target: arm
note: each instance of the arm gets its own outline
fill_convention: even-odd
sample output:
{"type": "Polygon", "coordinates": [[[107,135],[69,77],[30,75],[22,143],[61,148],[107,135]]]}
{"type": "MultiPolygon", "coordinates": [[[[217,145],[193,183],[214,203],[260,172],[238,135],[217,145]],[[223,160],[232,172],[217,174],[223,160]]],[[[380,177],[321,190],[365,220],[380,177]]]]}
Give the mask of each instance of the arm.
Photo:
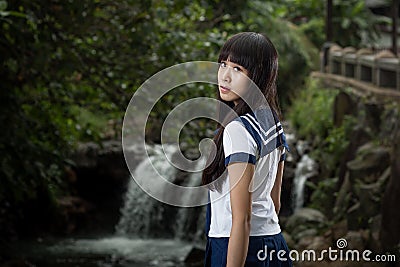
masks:
{"type": "Polygon", "coordinates": [[[275,181],[273,187],[271,191],[271,197],[273,201],[275,208],[276,214],[279,214],[279,212],[281,204],[280,200],[281,192],[282,179],[283,175],[284,165],[284,161],[280,161],[282,162],[279,162],[277,172],[275,181]]]}
{"type": "Polygon", "coordinates": [[[227,167],[230,180],[231,190],[230,195],[232,214],[232,225],[228,247],[227,262],[227,267],[235,267],[244,266],[247,254],[249,240],[250,228],[251,213],[252,195],[249,189],[254,173],[254,164],[239,162],[237,163],[231,164],[227,167]]]}

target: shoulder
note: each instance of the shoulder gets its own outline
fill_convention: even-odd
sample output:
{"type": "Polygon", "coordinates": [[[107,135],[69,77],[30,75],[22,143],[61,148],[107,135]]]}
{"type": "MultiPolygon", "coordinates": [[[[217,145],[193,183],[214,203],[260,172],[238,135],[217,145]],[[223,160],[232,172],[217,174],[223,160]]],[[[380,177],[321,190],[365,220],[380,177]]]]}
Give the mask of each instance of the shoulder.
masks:
{"type": "Polygon", "coordinates": [[[237,130],[245,130],[245,128],[241,120],[242,119],[237,118],[233,120],[226,125],[225,130],[226,131],[231,132],[237,130]]]}
{"type": "Polygon", "coordinates": [[[242,122],[238,119],[235,119],[227,124],[224,130],[223,136],[224,140],[235,140],[235,141],[243,139],[247,139],[250,137],[246,128],[242,122]]]}
{"type": "Polygon", "coordinates": [[[251,126],[249,126],[249,124],[246,120],[245,115],[238,117],[227,124],[224,131],[224,137],[228,135],[233,138],[236,137],[240,138],[241,137],[252,138],[253,136],[251,126]]]}

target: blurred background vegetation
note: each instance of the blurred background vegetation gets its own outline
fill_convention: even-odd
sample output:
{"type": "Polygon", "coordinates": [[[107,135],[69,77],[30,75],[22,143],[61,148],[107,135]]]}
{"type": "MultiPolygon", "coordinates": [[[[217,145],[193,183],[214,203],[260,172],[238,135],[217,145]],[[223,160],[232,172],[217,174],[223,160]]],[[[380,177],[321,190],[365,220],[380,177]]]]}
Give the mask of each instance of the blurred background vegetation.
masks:
{"type": "MultiPolygon", "coordinates": [[[[0,137],[0,235],[16,235],[22,226],[31,218],[28,211],[40,203],[48,203],[41,211],[49,215],[56,211],[56,198],[70,193],[66,178],[68,168],[75,163],[69,157],[80,142],[119,139],[122,120],[126,106],[136,89],[153,74],[171,65],[194,60],[205,60],[216,61],[220,47],[229,36],[240,31],[254,31],[266,33],[276,45],[280,55],[280,68],[278,84],[283,114],[292,106],[310,71],[319,68],[319,51],[325,39],[325,1],[315,0],[278,0],[274,1],[218,0],[171,1],[155,0],[0,0],[0,60],[1,64],[0,117],[1,132],[0,137]]],[[[374,41],[378,36],[375,25],[380,19],[372,19],[362,0],[334,0],[334,30],[337,43],[343,46],[363,46],[374,41]]],[[[307,102],[295,104],[292,118],[295,128],[301,126],[295,124],[311,116],[324,124],[328,115],[326,98],[332,99],[332,92],[320,92],[305,93],[301,99],[310,98],[307,102]],[[312,101],[315,110],[307,109],[312,101]]],[[[215,97],[215,88],[202,85],[191,90],[164,97],[156,107],[150,119],[149,127],[156,127],[174,106],[186,99],[197,96],[215,97]]],[[[185,139],[189,144],[212,128],[211,124],[194,123],[186,132],[185,139]]],[[[301,136],[318,135],[334,126],[326,124],[317,129],[311,125],[299,132],[301,136]]]]}

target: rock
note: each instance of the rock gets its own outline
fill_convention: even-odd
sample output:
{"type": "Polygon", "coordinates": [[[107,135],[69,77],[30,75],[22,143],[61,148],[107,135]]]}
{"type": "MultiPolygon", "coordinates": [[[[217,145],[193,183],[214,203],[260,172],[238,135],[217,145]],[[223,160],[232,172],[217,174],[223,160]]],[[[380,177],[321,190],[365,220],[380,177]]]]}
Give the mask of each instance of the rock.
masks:
{"type": "Polygon", "coordinates": [[[368,184],[360,183],[356,185],[355,193],[356,191],[360,204],[360,210],[365,218],[368,219],[378,214],[380,210],[381,205],[380,198],[381,193],[380,188],[381,188],[379,184],[378,183],[368,184]]]}
{"type": "MultiPolygon", "coordinates": [[[[384,195],[382,199],[382,225],[380,237],[382,246],[384,250],[389,251],[393,251],[396,246],[400,243],[400,215],[399,211],[400,195],[400,154],[400,145],[399,141],[393,146],[393,160],[391,166],[391,176],[385,190],[384,195]]],[[[398,132],[397,136],[399,137],[396,139],[400,141],[400,135],[398,132]]]]}
{"type": "Polygon", "coordinates": [[[390,156],[389,149],[381,146],[376,146],[374,143],[370,142],[362,146],[357,150],[355,159],[347,163],[347,166],[350,171],[350,180],[353,184],[356,179],[359,179],[364,182],[367,183],[375,182],[379,176],[390,164],[390,156]]]}
{"type": "Polygon", "coordinates": [[[190,264],[190,266],[203,266],[205,251],[204,249],[198,248],[193,246],[186,256],[184,260],[184,261],[186,264],[190,264]]]}
{"type": "Polygon", "coordinates": [[[282,231],[282,234],[289,248],[290,249],[295,247],[295,243],[291,235],[285,231],[282,231]]]}
{"type": "Polygon", "coordinates": [[[372,131],[377,133],[380,131],[381,121],[381,116],[383,112],[383,107],[380,105],[373,103],[365,103],[364,106],[365,114],[366,112],[364,119],[364,127],[371,129],[372,131]]]}
{"type": "Polygon", "coordinates": [[[334,103],[334,116],[333,120],[336,127],[340,127],[342,125],[344,118],[346,115],[350,115],[355,113],[356,106],[350,95],[346,93],[341,91],[335,98],[334,103]]]}
{"type": "Polygon", "coordinates": [[[79,144],[73,156],[73,158],[75,165],[79,167],[83,167],[92,168],[97,166],[97,160],[96,160],[98,156],[100,148],[100,145],[96,143],[92,142],[87,142],[89,143],[83,143],[79,144]]]}
{"type": "Polygon", "coordinates": [[[382,215],[380,214],[376,216],[375,216],[372,218],[371,219],[369,231],[370,234],[369,239],[368,245],[371,249],[371,250],[375,252],[379,252],[382,251],[382,244],[381,246],[379,235],[381,227],[382,221],[382,215]]]}
{"type": "Polygon", "coordinates": [[[305,236],[299,240],[298,241],[298,242],[295,247],[298,251],[301,251],[305,249],[313,242],[314,236],[305,236]]]}
{"type": "MultiPolygon", "coordinates": [[[[108,140],[98,144],[92,142],[80,144],[71,158],[73,163],[71,168],[75,176],[70,185],[72,189],[73,194],[86,201],[90,202],[94,207],[89,216],[85,220],[86,224],[82,224],[75,230],[84,232],[93,231],[102,231],[105,233],[113,233],[115,225],[117,224],[120,216],[120,209],[123,204],[123,200],[130,178],[130,174],[127,166],[122,148],[122,144],[120,140],[108,140]]],[[[139,163],[143,156],[143,152],[141,152],[139,147],[132,147],[126,149],[129,154],[129,161],[132,163],[139,163]]]]}
{"type": "Polygon", "coordinates": [[[297,240],[302,240],[303,238],[311,236],[312,237],[316,236],[318,232],[317,231],[316,229],[312,228],[308,229],[307,229],[297,233],[294,235],[294,239],[297,240]]]}
{"type": "Polygon", "coordinates": [[[356,230],[366,228],[368,227],[368,218],[365,218],[364,214],[361,211],[359,202],[357,202],[347,210],[347,220],[348,230],[356,230]]]}
{"type": "Polygon", "coordinates": [[[360,125],[355,125],[355,126],[352,130],[350,136],[349,144],[341,160],[339,170],[339,175],[338,173],[339,179],[337,189],[338,191],[344,180],[348,172],[347,163],[350,161],[354,160],[358,148],[368,142],[371,138],[370,136],[364,127],[360,125]]]}
{"type": "Polygon", "coordinates": [[[349,175],[347,174],[341,186],[336,198],[334,206],[333,211],[335,218],[341,218],[345,215],[346,211],[348,208],[349,201],[351,193],[351,189],[352,187],[349,179],[349,175]]]}
{"type": "Polygon", "coordinates": [[[388,181],[389,181],[391,174],[391,167],[388,167],[378,179],[377,182],[381,188],[382,189],[381,192],[383,192],[386,187],[388,181]]]}
{"type": "Polygon", "coordinates": [[[333,225],[331,229],[332,231],[332,237],[334,241],[338,240],[340,238],[344,237],[346,234],[348,230],[347,223],[347,219],[344,219],[339,222],[333,225]]]}
{"type": "Polygon", "coordinates": [[[328,249],[331,245],[330,243],[326,241],[324,237],[318,236],[317,236],[313,238],[311,243],[305,248],[308,250],[312,250],[316,252],[318,256],[320,254],[322,250],[328,249]]]}
{"type": "Polygon", "coordinates": [[[332,243],[332,231],[333,230],[330,229],[326,230],[323,234],[323,236],[326,241],[326,242],[331,243],[332,243]]]}
{"type": "Polygon", "coordinates": [[[296,267],[328,267],[332,266],[332,263],[327,261],[306,261],[304,262],[296,262],[296,267]]]}
{"type": "Polygon", "coordinates": [[[21,258],[22,259],[16,259],[10,260],[6,262],[2,263],[1,267],[29,267],[36,266],[36,265],[32,263],[25,259],[21,258]]]}
{"type": "Polygon", "coordinates": [[[80,225],[86,224],[90,219],[90,213],[95,207],[90,203],[81,198],[72,196],[61,197],[61,198],[57,199],[57,203],[60,208],[61,216],[61,220],[60,224],[64,226],[63,232],[68,234],[72,233],[78,229],[80,225]]]}
{"type": "Polygon", "coordinates": [[[349,209],[349,218],[348,216],[349,224],[349,229],[354,230],[361,228],[368,228],[369,222],[371,218],[379,214],[382,208],[381,201],[382,192],[384,191],[384,186],[385,186],[390,175],[390,168],[389,168],[383,172],[383,174],[373,183],[367,184],[362,182],[358,180],[353,190],[358,200],[358,204],[349,209]]]}
{"type": "Polygon", "coordinates": [[[357,250],[360,252],[364,250],[366,246],[362,231],[349,231],[344,237],[344,238],[347,242],[347,246],[344,247],[347,249],[357,250]]]}
{"type": "Polygon", "coordinates": [[[291,216],[290,216],[286,224],[286,227],[290,234],[291,233],[295,232],[293,233],[299,232],[302,230],[312,228],[317,228],[325,223],[327,219],[326,218],[324,214],[323,214],[319,211],[315,209],[309,208],[302,208],[298,210],[291,216]]]}

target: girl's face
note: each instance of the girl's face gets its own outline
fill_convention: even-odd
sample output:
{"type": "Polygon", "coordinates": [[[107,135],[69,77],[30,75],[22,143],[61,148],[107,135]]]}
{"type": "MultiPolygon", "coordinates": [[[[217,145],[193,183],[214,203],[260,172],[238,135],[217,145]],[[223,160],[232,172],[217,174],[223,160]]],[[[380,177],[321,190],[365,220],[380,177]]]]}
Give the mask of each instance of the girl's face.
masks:
{"type": "Polygon", "coordinates": [[[231,102],[233,101],[235,105],[239,102],[238,101],[244,94],[248,89],[250,81],[248,77],[248,71],[243,67],[239,65],[229,61],[229,59],[227,60],[221,61],[220,66],[218,72],[218,79],[219,91],[221,99],[225,101],[231,102]]]}

